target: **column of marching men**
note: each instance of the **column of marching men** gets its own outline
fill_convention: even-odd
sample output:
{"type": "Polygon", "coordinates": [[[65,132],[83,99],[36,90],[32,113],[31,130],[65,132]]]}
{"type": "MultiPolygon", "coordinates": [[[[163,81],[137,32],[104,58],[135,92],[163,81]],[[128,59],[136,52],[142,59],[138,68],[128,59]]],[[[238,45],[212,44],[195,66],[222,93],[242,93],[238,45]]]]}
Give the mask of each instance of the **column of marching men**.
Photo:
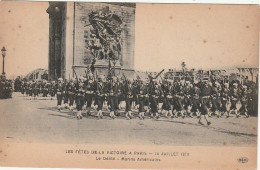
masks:
{"type": "Polygon", "coordinates": [[[134,113],[138,112],[138,116],[141,120],[147,117],[158,119],[160,117],[174,118],[181,117],[197,117],[202,125],[201,119],[204,118],[209,126],[210,124],[209,117],[215,116],[218,118],[224,116],[229,117],[232,112],[237,117],[243,116],[249,117],[249,111],[253,104],[253,100],[252,96],[257,92],[257,88],[255,84],[249,87],[236,82],[234,83],[219,83],[218,81],[198,82],[191,82],[183,80],[175,81],[165,79],[161,81],[154,79],[140,80],[140,79],[131,81],[123,77],[120,79],[116,77],[109,78],[101,76],[94,78],[92,74],[88,74],[87,78],[72,79],[68,81],[60,78],[56,81],[49,82],[45,81],[39,82],[22,82],[22,93],[32,99],[53,99],[57,98],[57,106],[59,111],[62,109],[68,109],[72,111],[76,108],[77,112],[76,118],[82,119],[84,115],[88,116],[93,109],[98,119],[102,119],[104,113],[109,112],[108,116],[114,119],[119,116],[123,116],[127,119],[134,119],[134,113]],[[124,108],[124,114],[121,112],[124,108]],[[237,103],[240,103],[239,108],[237,103]]]}
{"type": "Polygon", "coordinates": [[[1,78],[0,76],[0,99],[5,99],[12,98],[13,87],[12,84],[12,80],[7,80],[5,77],[1,78]]]}

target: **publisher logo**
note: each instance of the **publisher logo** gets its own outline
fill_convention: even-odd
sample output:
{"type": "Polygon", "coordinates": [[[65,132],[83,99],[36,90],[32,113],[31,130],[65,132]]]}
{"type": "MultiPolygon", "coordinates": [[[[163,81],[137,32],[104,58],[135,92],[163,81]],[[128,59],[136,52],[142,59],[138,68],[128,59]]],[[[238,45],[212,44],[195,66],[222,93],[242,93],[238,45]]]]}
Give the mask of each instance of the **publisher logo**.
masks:
{"type": "Polygon", "coordinates": [[[240,163],[247,163],[248,162],[248,158],[246,157],[241,157],[236,160],[240,163]]]}

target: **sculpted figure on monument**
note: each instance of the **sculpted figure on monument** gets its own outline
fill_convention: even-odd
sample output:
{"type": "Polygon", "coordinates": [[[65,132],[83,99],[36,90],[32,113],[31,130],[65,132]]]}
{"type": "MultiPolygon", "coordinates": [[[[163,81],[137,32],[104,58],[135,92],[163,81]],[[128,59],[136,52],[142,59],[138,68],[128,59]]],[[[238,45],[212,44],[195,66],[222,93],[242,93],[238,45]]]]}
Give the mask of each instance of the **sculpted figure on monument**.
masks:
{"type": "Polygon", "coordinates": [[[90,33],[89,35],[88,33],[87,47],[90,51],[93,56],[98,60],[110,59],[116,61],[114,60],[118,60],[121,54],[121,38],[122,28],[121,26],[123,22],[122,21],[119,16],[115,14],[109,10],[109,6],[102,9],[103,10],[90,12],[89,15],[89,26],[91,26],[90,33]]]}

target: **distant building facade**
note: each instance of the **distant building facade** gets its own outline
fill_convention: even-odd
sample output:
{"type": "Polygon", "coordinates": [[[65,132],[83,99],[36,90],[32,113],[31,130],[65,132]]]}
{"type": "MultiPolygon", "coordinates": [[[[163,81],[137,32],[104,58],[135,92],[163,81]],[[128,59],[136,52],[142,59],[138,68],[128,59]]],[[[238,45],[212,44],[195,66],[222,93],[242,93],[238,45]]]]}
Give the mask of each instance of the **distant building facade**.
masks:
{"type": "Polygon", "coordinates": [[[169,79],[175,80],[186,79],[184,80],[195,81],[204,81],[215,80],[215,79],[223,81],[224,83],[231,82],[235,80],[237,80],[243,83],[245,81],[251,81],[257,83],[258,81],[258,77],[259,71],[258,73],[258,68],[247,68],[238,67],[234,68],[227,69],[209,70],[205,70],[201,69],[195,70],[196,69],[186,70],[184,73],[183,70],[170,69],[165,73],[165,77],[169,79]]]}
{"type": "Polygon", "coordinates": [[[135,28],[135,4],[131,3],[98,3],[76,2],[49,2],[49,7],[46,12],[49,14],[49,63],[48,68],[49,76],[49,80],[53,80],[60,77],[68,79],[75,76],[73,68],[78,75],[84,75],[90,71],[94,71],[94,74],[108,74],[108,68],[113,68],[114,74],[120,74],[122,71],[125,74],[131,74],[134,70],[135,28]]]}
{"type": "Polygon", "coordinates": [[[47,70],[40,68],[35,70],[34,70],[26,75],[24,78],[28,80],[38,80],[36,81],[43,80],[47,80],[48,78],[48,70],[47,70]]]}

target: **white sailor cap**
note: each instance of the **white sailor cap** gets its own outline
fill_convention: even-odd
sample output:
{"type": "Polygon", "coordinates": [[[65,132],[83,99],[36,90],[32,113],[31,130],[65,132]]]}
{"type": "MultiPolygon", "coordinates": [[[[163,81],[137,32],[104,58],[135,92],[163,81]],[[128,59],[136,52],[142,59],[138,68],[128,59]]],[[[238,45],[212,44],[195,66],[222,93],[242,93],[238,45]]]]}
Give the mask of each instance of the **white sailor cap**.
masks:
{"type": "Polygon", "coordinates": [[[172,85],[174,81],[172,80],[167,80],[167,82],[171,83],[172,85]]]}
{"type": "Polygon", "coordinates": [[[102,79],[103,81],[104,77],[103,75],[99,75],[99,79],[102,79]]]}
{"type": "Polygon", "coordinates": [[[158,83],[159,81],[157,79],[153,79],[153,82],[158,83]]]}
{"type": "Polygon", "coordinates": [[[112,77],[112,78],[114,82],[117,81],[117,77],[115,76],[112,77]]]}

